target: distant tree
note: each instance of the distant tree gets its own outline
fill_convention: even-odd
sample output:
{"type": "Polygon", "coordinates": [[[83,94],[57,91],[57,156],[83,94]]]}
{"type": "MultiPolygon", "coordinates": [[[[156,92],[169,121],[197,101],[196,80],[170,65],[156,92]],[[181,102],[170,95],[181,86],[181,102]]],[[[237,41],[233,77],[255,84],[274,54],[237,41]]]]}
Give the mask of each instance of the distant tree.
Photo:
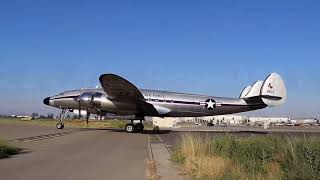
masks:
{"type": "Polygon", "coordinates": [[[35,119],[39,118],[39,114],[35,112],[33,112],[31,116],[34,120],[35,119]]]}
{"type": "Polygon", "coordinates": [[[54,118],[54,114],[49,114],[48,113],[47,118],[52,119],[54,118]]]}
{"type": "Polygon", "coordinates": [[[74,115],[72,119],[77,120],[75,119],[79,119],[79,116],[78,115],[74,115]]]}

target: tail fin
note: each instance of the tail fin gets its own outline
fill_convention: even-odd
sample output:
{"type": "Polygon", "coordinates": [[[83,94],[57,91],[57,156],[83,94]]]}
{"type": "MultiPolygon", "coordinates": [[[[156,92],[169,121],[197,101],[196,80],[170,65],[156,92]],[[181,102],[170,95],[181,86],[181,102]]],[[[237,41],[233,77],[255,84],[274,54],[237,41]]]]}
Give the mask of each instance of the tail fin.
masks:
{"type": "Polygon", "coordinates": [[[267,77],[262,86],[260,95],[261,95],[262,100],[266,105],[271,106],[279,106],[283,104],[286,100],[287,96],[286,87],[284,82],[282,78],[279,74],[275,73],[273,73],[267,77]]]}
{"type": "Polygon", "coordinates": [[[255,97],[260,96],[260,92],[263,84],[263,81],[256,81],[252,86],[251,88],[245,96],[244,98],[251,98],[255,97]]]}
{"type": "Polygon", "coordinates": [[[249,92],[251,90],[252,86],[247,86],[241,93],[239,98],[245,98],[246,96],[249,92]]]}
{"type": "Polygon", "coordinates": [[[287,96],[286,91],[286,87],[283,80],[280,75],[276,73],[272,73],[267,77],[265,81],[257,81],[252,87],[250,86],[246,87],[242,92],[239,98],[246,99],[260,98],[264,104],[274,107],[275,106],[279,106],[283,104],[286,100],[287,96]]]}

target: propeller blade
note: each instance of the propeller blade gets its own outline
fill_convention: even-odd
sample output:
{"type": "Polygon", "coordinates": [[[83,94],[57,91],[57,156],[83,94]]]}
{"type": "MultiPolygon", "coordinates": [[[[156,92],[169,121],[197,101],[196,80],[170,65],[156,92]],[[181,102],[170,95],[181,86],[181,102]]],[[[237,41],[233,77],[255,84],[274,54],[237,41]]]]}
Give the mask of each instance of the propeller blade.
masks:
{"type": "Polygon", "coordinates": [[[81,120],[81,104],[79,100],[79,120],[81,120]]]}
{"type": "Polygon", "coordinates": [[[90,113],[88,108],[87,110],[87,118],[86,116],[87,126],[89,123],[89,119],[90,113]]]}

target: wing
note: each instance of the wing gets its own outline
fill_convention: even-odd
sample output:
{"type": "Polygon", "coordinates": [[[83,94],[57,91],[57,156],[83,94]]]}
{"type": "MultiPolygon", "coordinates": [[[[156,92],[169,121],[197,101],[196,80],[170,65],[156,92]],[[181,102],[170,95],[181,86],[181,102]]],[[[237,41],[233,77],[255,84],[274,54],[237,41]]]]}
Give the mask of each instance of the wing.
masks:
{"type": "Polygon", "coordinates": [[[103,74],[105,75],[101,75],[99,79],[102,86],[102,87],[107,94],[108,96],[108,98],[112,99],[124,97],[136,100],[144,100],[144,97],[136,86],[135,86],[127,80],[117,75],[113,74],[103,74]]]}
{"type": "Polygon", "coordinates": [[[137,87],[127,80],[117,75],[113,74],[103,74],[105,75],[101,75],[99,79],[102,86],[102,87],[107,94],[109,99],[116,99],[119,101],[125,102],[124,101],[132,103],[133,102],[135,103],[137,108],[138,114],[142,114],[146,116],[155,116],[159,115],[159,114],[152,104],[147,103],[144,98],[144,97],[137,87]]]}

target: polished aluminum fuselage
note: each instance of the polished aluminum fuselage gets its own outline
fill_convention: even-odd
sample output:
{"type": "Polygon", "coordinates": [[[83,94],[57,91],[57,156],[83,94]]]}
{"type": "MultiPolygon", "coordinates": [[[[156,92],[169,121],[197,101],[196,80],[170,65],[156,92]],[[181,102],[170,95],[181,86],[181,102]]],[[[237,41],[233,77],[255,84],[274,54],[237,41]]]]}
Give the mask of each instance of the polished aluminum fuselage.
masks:
{"type": "Polygon", "coordinates": [[[50,97],[50,101],[49,105],[55,107],[62,109],[71,109],[69,110],[79,109],[79,104],[77,100],[78,97],[85,92],[94,93],[101,93],[103,96],[98,100],[102,103],[98,106],[89,107],[81,106],[82,111],[83,110],[89,109],[90,113],[102,115],[110,114],[121,115],[157,116],[162,117],[196,117],[217,115],[230,114],[260,109],[268,107],[258,99],[256,100],[247,100],[236,98],[227,98],[190,94],[173,92],[153,90],[140,89],[141,94],[144,96],[144,102],[151,104],[157,113],[151,111],[141,110],[139,103],[124,98],[120,99],[110,99],[103,89],[81,89],[79,90],[66,91],[55,96],[50,97]],[[214,100],[214,108],[208,109],[205,102],[209,100],[214,100]]]}

